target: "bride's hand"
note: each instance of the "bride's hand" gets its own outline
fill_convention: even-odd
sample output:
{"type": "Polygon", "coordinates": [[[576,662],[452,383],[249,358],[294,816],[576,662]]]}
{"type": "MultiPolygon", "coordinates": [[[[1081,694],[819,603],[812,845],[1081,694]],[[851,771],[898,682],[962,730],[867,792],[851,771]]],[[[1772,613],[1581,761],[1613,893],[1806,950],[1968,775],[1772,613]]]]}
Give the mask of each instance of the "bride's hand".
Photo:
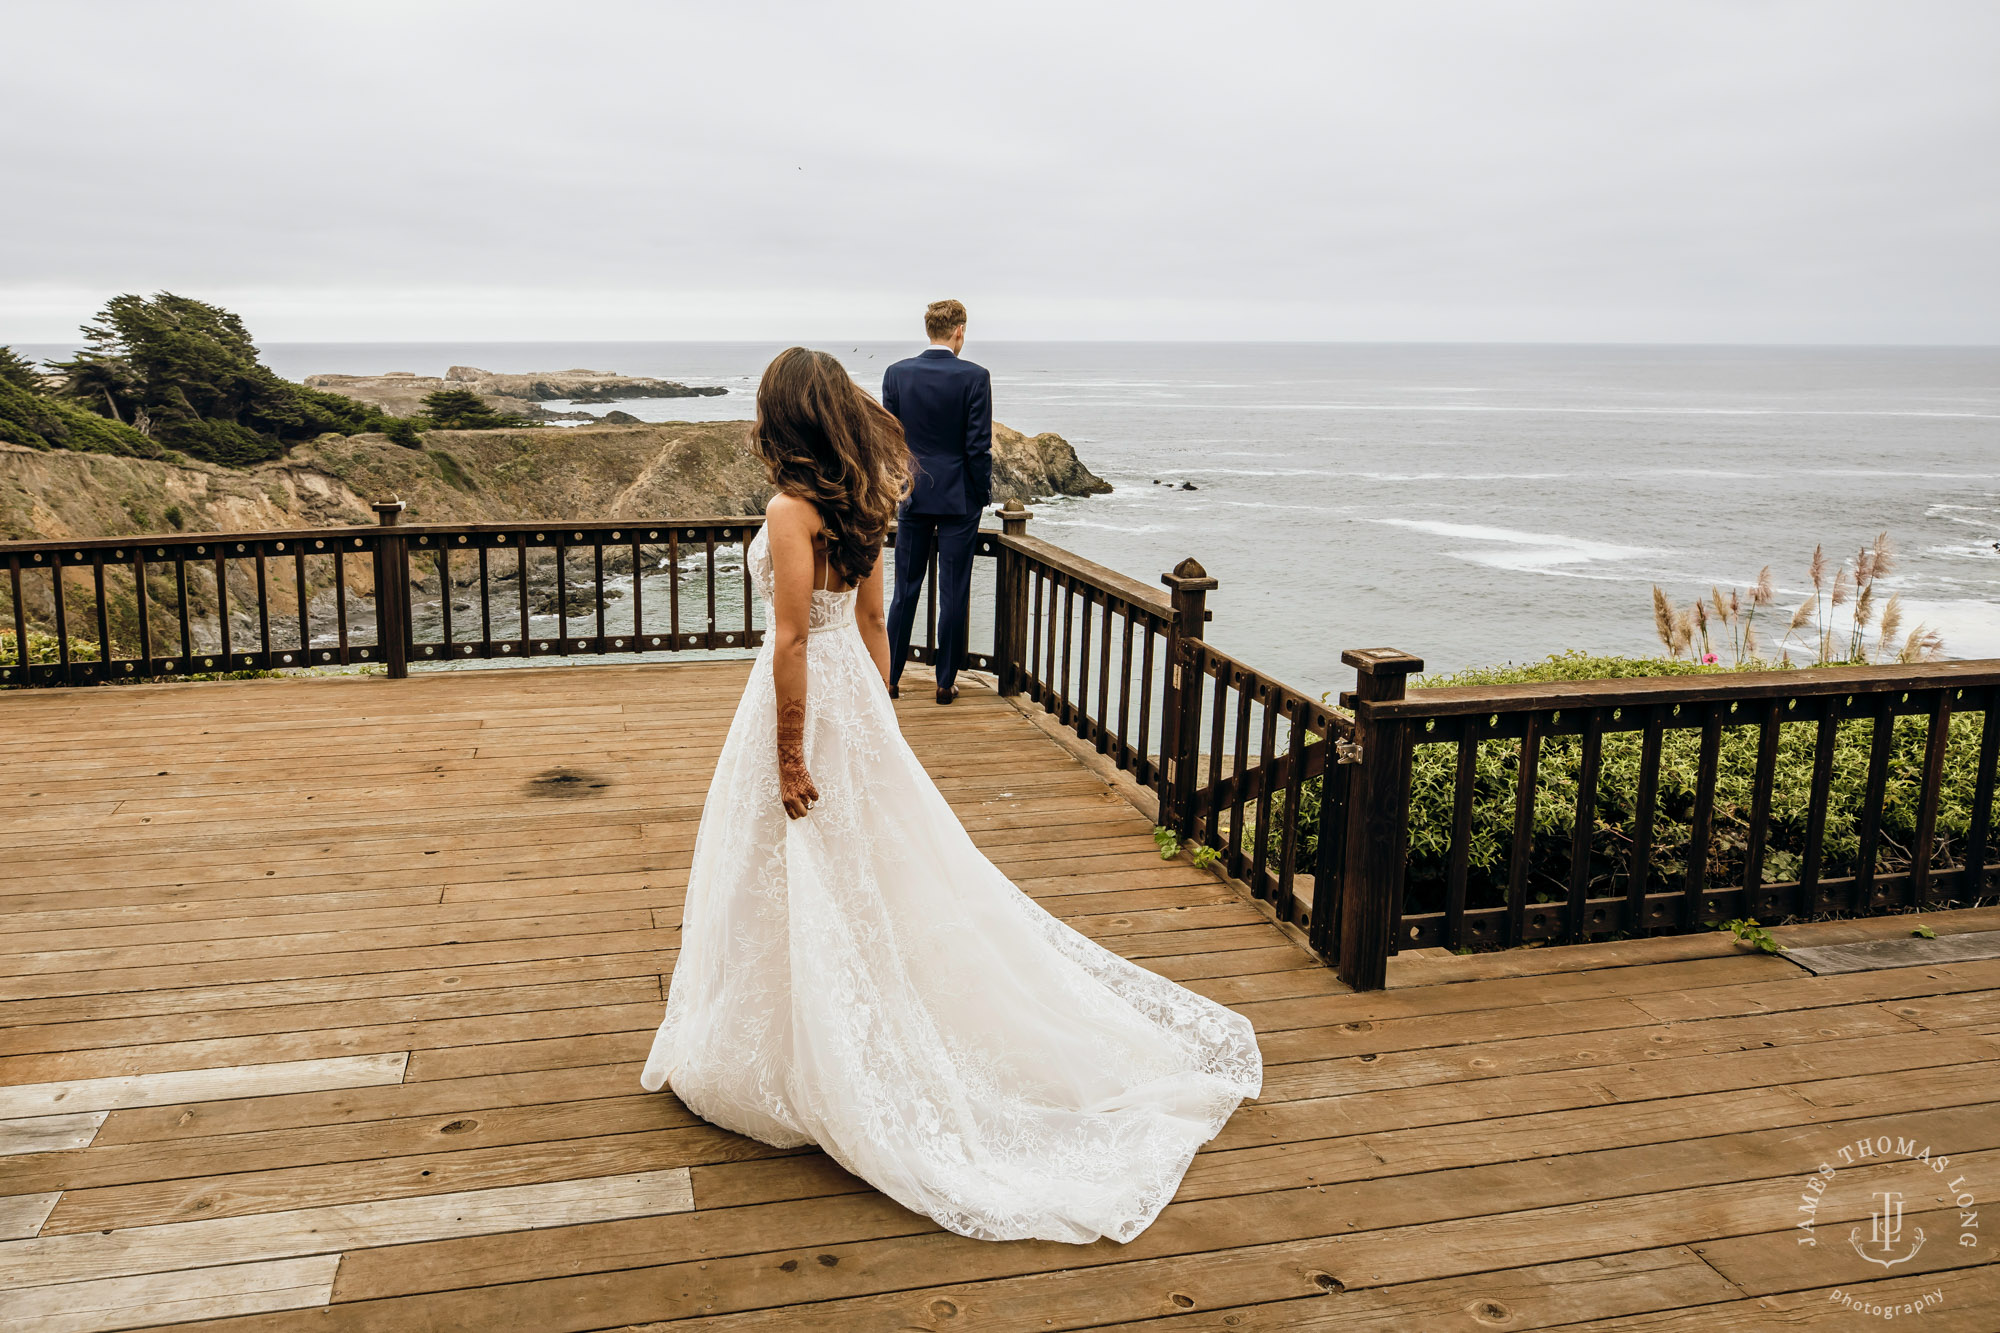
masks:
{"type": "Polygon", "coordinates": [[[796,765],[781,765],[779,774],[781,799],[788,818],[797,820],[804,817],[820,796],[804,765],[801,761],[796,765]]]}
{"type": "Polygon", "coordinates": [[[806,767],[803,738],[805,715],[804,704],[794,701],[780,708],[777,731],[778,770],[781,800],[788,818],[796,820],[804,817],[820,796],[806,767]]]}

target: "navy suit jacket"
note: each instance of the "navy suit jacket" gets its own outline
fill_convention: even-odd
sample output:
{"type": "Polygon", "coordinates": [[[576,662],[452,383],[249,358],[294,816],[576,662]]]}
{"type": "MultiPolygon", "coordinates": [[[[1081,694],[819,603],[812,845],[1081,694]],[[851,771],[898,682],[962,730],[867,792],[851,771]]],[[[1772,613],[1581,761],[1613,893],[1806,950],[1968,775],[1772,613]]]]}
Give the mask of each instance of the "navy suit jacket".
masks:
{"type": "Polygon", "coordinates": [[[965,515],[979,512],[991,499],[992,412],[990,374],[986,369],[952,354],[949,349],[933,346],[919,355],[892,364],[884,374],[882,402],[901,422],[912,457],[913,489],[900,508],[904,514],[965,515]]]}

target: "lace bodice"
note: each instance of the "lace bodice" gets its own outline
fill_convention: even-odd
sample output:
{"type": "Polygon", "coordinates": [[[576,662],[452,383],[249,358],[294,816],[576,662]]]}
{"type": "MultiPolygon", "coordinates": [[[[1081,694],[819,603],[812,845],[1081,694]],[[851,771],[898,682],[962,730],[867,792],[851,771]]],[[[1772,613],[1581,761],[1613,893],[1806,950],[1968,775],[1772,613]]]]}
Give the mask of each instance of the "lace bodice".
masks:
{"type": "MultiPolygon", "coordinates": [[[[857,589],[829,590],[815,589],[812,594],[807,632],[814,633],[854,624],[857,589]]],[[[772,602],[775,583],[775,575],[768,544],[767,529],[760,527],[746,554],[752,579],[758,594],[768,609],[772,602]]]]}

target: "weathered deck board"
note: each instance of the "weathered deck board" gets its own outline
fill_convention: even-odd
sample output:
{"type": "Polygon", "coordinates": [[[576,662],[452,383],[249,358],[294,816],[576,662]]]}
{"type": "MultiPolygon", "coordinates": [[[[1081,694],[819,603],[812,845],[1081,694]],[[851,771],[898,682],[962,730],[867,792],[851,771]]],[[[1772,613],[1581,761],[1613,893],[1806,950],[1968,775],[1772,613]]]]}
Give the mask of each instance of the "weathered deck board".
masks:
{"type": "MultiPolygon", "coordinates": [[[[715,1129],[635,1081],[674,962],[695,820],[745,669],[719,665],[588,667],[0,694],[0,1202],[0,1328],[590,1330],[661,1324],[720,1329],[1352,1329],[1854,1327],[1859,1316],[1826,1300],[1835,1286],[1877,1301],[1942,1291],[1926,1327],[1990,1329],[2000,1292],[1991,1240],[1960,1247],[1949,1200],[1912,1196],[1907,1217],[1940,1241],[1888,1278],[1844,1243],[1877,1187],[1904,1187],[1893,1163],[1857,1163],[1821,1218],[1839,1242],[1802,1252],[1791,1227],[1799,1180],[1843,1143],[1878,1132],[1920,1137],[1992,1196],[2000,1191],[2000,961],[1946,958],[1890,970],[1815,976],[1717,937],[1677,937],[1459,958],[1428,950],[1394,961],[1388,991],[1353,995],[1226,883],[1154,853],[1148,820],[1011,706],[978,686],[945,710],[914,688],[899,709],[906,733],[981,846],[1026,890],[1085,933],[1251,1017],[1268,1061],[1265,1093],[1198,1156],[1174,1204],[1131,1245],[980,1244],[940,1232],[808,1150],[784,1154],[715,1129]],[[534,795],[533,778],[558,766],[608,784],[570,800],[534,795]]],[[[1907,924],[1888,918],[1786,928],[1800,946],[1905,938],[1907,924]]],[[[1995,929],[2000,909],[1927,917],[1943,935],[1995,929]]]]}

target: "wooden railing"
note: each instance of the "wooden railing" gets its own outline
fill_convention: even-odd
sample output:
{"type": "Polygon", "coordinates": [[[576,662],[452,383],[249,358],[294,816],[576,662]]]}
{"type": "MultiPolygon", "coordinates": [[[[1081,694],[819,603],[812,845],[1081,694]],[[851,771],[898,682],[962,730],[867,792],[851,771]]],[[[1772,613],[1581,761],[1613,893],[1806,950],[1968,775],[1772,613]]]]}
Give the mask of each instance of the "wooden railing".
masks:
{"type": "MultiPolygon", "coordinates": [[[[1358,686],[1336,706],[1266,675],[1203,640],[1213,579],[1192,558],[1160,577],[1163,593],[1027,534],[1028,511],[1011,503],[974,551],[992,569],[991,625],[966,660],[1037,706],[1153,794],[1159,824],[1218,853],[1221,870],[1306,936],[1354,987],[1381,987],[1393,952],[1418,947],[1472,948],[1704,929],[1728,918],[1862,914],[1980,900],[1990,886],[2000,660],[1406,691],[1422,661],[1393,649],[1346,652],[1358,686]],[[1570,784],[1568,826],[1552,836],[1542,777],[1557,746],[1570,784]],[[1748,773],[1747,804],[1719,800],[1725,752],[1748,773]],[[1803,800],[1777,780],[1781,755],[1809,755],[1803,800]],[[1505,873],[1475,872],[1474,844],[1485,838],[1485,865],[1505,836],[1505,873]]],[[[4,544],[13,658],[0,661],[0,685],[61,685],[370,662],[399,677],[413,663],[751,649],[764,637],[744,555],[762,518],[730,517],[635,523],[400,524],[401,503],[381,503],[377,527],[4,544]],[[31,626],[52,636],[46,662],[30,651],[31,626]]],[[[910,658],[931,661],[937,644],[935,580],[910,658]]]]}
{"type": "MultiPolygon", "coordinates": [[[[749,649],[763,642],[745,554],[762,517],[708,517],[646,523],[560,522],[453,525],[400,523],[401,502],[382,502],[377,526],[238,534],[188,534],[57,543],[0,543],[7,574],[13,653],[0,653],[0,685],[69,685],[355,664],[378,664],[400,679],[411,663],[749,649]],[[47,662],[31,652],[31,622],[52,640],[47,662]]],[[[936,640],[935,578],[924,617],[919,619],[912,660],[933,660],[936,640]]],[[[980,644],[968,659],[975,668],[992,670],[992,646],[980,644]]],[[[997,558],[997,534],[981,534],[976,555],[997,558]]]]}

